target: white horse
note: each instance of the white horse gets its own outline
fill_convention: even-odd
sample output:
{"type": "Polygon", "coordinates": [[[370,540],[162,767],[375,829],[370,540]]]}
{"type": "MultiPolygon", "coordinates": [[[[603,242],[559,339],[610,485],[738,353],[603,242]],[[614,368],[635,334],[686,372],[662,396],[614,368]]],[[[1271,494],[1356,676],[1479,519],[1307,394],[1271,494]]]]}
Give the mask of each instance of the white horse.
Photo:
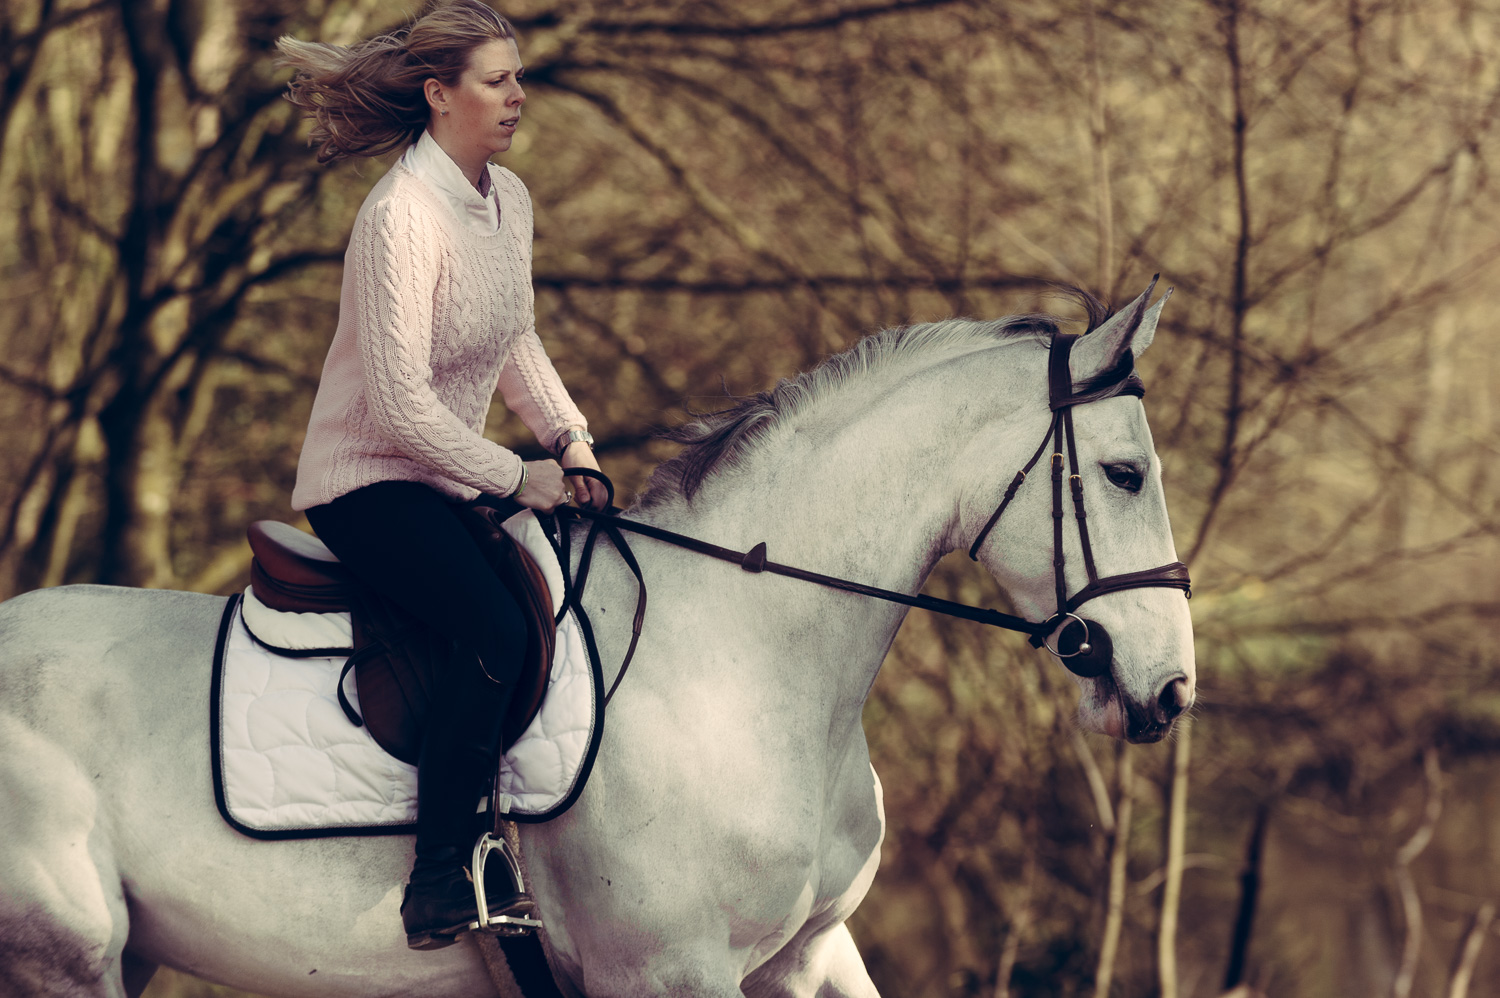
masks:
{"type": "MultiPolygon", "coordinates": [[[[560,987],[589,995],[832,996],[876,993],[845,923],[872,883],[885,827],[880,785],[869,761],[860,711],[906,608],[724,564],[645,538],[633,538],[652,605],[636,659],[611,706],[593,778],[574,808],[552,823],[521,827],[523,850],[560,987]]],[[[398,906],[414,848],[410,836],[260,842],[232,831],[214,807],[208,745],[210,659],[223,600],[189,593],[77,586],[29,593],[0,605],[0,990],[5,996],[138,995],[158,964],[252,991],[282,996],[483,995],[494,992],[474,946],[413,953],[404,944],[398,906]]],[[[709,422],[712,437],[661,468],[631,517],[741,549],[766,540],[773,560],[914,594],[942,555],[969,546],[1049,425],[1046,328],[1037,318],[988,321],[957,320],[888,331],[709,422]]],[[[1113,635],[1113,667],[1099,678],[1079,678],[1081,724],[1114,735],[1154,741],[1192,701],[1195,675],[1190,618],[1183,594],[1158,588],[1109,593],[1089,603],[1089,615],[1113,635]]],[[[1103,575],[1140,571],[1175,559],[1154,447],[1140,401],[1123,395],[1076,409],[1080,475],[1087,490],[1093,549],[1103,575]]],[[[1044,474],[1025,484],[978,554],[1024,615],[1038,622],[1054,614],[1051,496],[1044,474]]],[[[636,581],[603,545],[586,594],[609,680],[629,638],[636,581]]],[[[1077,341],[1070,364],[1079,385],[1148,346],[1158,313],[1135,308],[1077,341]]],[[[1069,593],[1085,583],[1072,515],[1064,533],[1069,593]]]]}

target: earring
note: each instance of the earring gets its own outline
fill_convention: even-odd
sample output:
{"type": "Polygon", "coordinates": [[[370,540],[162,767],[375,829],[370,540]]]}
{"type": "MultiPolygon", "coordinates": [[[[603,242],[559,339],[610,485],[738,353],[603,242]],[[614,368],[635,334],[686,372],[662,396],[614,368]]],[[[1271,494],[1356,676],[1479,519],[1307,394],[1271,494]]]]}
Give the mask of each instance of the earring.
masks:
{"type": "Polygon", "coordinates": [[[443,110],[440,112],[440,116],[447,116],[449,112],[447,110],[443,110]]]}

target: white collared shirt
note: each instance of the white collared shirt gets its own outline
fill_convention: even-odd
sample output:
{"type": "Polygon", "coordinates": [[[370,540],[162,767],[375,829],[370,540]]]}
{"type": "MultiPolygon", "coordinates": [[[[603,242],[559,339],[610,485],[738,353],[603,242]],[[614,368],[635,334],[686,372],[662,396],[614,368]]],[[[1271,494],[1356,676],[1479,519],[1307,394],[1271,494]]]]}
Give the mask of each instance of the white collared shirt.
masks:
{"type": "Polygon", "coordinates": [[[399,162],[415,174],[447,203],[462,222],[474,231],[483,234],[494,233],[499,227],[500,213],[495,190],[487,163],[481,181],[486,191],[482,195],[465,176],[457,164],[424,129],[418,141],[406,150],[399,162]]]}

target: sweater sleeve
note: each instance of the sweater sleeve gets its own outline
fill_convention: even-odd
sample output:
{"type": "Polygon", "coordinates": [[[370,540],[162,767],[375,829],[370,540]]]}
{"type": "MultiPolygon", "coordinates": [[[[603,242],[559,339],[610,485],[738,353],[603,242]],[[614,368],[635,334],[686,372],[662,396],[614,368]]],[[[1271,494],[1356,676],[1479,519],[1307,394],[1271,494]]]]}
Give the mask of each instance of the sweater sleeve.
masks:
{"type": "Polygon", "coordinates": [[[514,202],[519,208],[527,276],[523,293],[524,329],[513,339],[509,354],[500,374],[499,387],[506,406],[520,418],[548,451],[565,430],[572,426],[587,428],[587,422],[572,400],[546,353],[535,329],[534,291],[529,279],[533,225],[532,206],[529,195],[524,186],[510,171],[496,169],[495,179],[510,186],[514,202]]]}
{"type": "Polygon", "coordinates": [[[521,482],[522,461],[514,452],[481,436],[441,402],[434,388],[431,364],[434,302],[440,252],[431,235],[431,226],[422,226],[407,203],[379,202],[353,237],[356,293],[360,311],[358,340],[370,411],[380,433],[397,452],[454,480],[493,495],[510,495],[521,482]]]}

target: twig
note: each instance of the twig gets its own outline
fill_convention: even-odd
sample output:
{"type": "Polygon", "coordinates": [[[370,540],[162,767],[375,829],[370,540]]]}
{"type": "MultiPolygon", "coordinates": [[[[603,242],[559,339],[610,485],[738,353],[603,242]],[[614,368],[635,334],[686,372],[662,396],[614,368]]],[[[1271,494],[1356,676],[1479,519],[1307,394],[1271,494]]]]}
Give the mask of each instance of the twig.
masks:
{"type": "Polygon", "coordinates": [[[1427,796],[1422,823],[1397,853],[1394,872],[1406,919],[1406,936],[1400,965],[1392,985],[1392,998],[1409,998],[1413,986],[1421,945],[1423,929],[1423,909],[1410,869],[1411,864],[1431,842],[1441,811],[1441,774],[1436,748],[1425,749],[1423,762],[1427,796]]]}
{"type": "Polygon", "coordinates": [[[1129,743],[1121,741],[1117,751],[1117,787],[1118,791],[1117,816],[1111,854],[1107,912],[1095,983],[1094,998],[1107,998],[1111,986],[1123,920],[1126,889],[1126,866],[1132,805],[1133,766],[1129,743]]]}
{"type": "Polygon", "coordinates": [[[1089,127],[1095,188],[1097,247],[1095,286],[1101,295],[1110,296],[1114,279],[1114,240],[1110,153],[1108,141],[1108,121],[1101,60],[1097,36],[1095,3],[1090,0],[1085,23],[1088,52],[1089,127]]]}
{"type": "MultiPolygon", "coordinates": [[[[1183,872],[1193,869],[1204,869],[1228,873],[1234,870],[1233,863],[1221,856],[1211,853],[1192,853],[1183,855],[1181,864],[1183,872]]],[[[1134,884],[1133,890],[1137,896],[1149,896],[1166,882],[1168,871],[1166,866],[1162,866],[1134,884]]]]}
{"type": "Polygon", "coordinates": [[[1485,902],[1475,914],[1471,927],[1459,955],[1449,983],[1447,998],[1466,998],[1476,964],[1487,933],[1496,916],[1496,905],[1492,902],[1485,902]]]}
{"type": "Polygon", "coordinates": [[[1073,747],[1083,769],[1099,816],[1101,827],[1106,834],[1112,833],[1115,827],[1114,813],[1109,794],[1103,775],[1084,736],[1079,729],[1074,728],[1071,735],[1073,747]]]}
{"type": "Polygon", "coordinates": [[[958,0],[898,0],[892,3],[884,3],[852,8],[827,15],[760,23],[708,23],[679,19],[660,21],[643,20],[633,21],[590,20],[584,26],[589,32],[605,35],[639,34],[648,32],[682,36],[694,35],[721,38],[774,37],[794,33],[824,31],[838,28],[846,24],[907,12],[925,12],[952,5],[958,0]]]}
{"type": "Polygon", "coordinates": [[[1158,937],[1158,972],[1161,998],[1178,998],[1179,988],[1176,944],[1184,859],[1188,777],[1191,747],[1191,717],[1183,717],[1178,724],[1178,734],[1174,749],[1168,820],[1166,871],[1158,937]]]}
{"type": "Polygon", "coordinates": [[[1241,899],[1232,933],[1224,986],[1226,993],[1242,985],[1248,948],[1252,933],[1260,883],[1260,871],[1266,832],[1270,814],[1270,805],[1263,803],[1258,806],[1246,852],[1245,866],[1241,875],[1241,899]]]}
{"type": "Polygon", "coordinates": [[[1252,246],[1251,216],[1246,144],[1249,124],[1239,23],[1240,0],[1231,0],[1224,5],[1224,50],[1229,70],[1232,107],[1232,149],[1237,211],[1237,236],[1230,303],[1228,397],[1225,405],[1223,438],[1219,450],[1215,483],[1184,562],[1191,566],[1207,542],[1212,527],[1240,467],[1240,438],[1241,424],[1249,408],[1244,399],[1245,333],[1246,317],[1251,307],[1248,288],[1248,267],[1252,246]]]}
{"type": "MultiPolygon", "coordinates": [[[[1031,906],[1038,865],[1037,850],[1031,849],[1026,851],[1027,856],[1023,873],[1020,894],[998,958],[993,998],[1009,998],[1009,981],[1013,973],[1021,940],[1032,922],[1031,906]]],[[[1038,822],[1034,817],[1027,820],[1028,837],[1035,841],[1038,822]]]]}

